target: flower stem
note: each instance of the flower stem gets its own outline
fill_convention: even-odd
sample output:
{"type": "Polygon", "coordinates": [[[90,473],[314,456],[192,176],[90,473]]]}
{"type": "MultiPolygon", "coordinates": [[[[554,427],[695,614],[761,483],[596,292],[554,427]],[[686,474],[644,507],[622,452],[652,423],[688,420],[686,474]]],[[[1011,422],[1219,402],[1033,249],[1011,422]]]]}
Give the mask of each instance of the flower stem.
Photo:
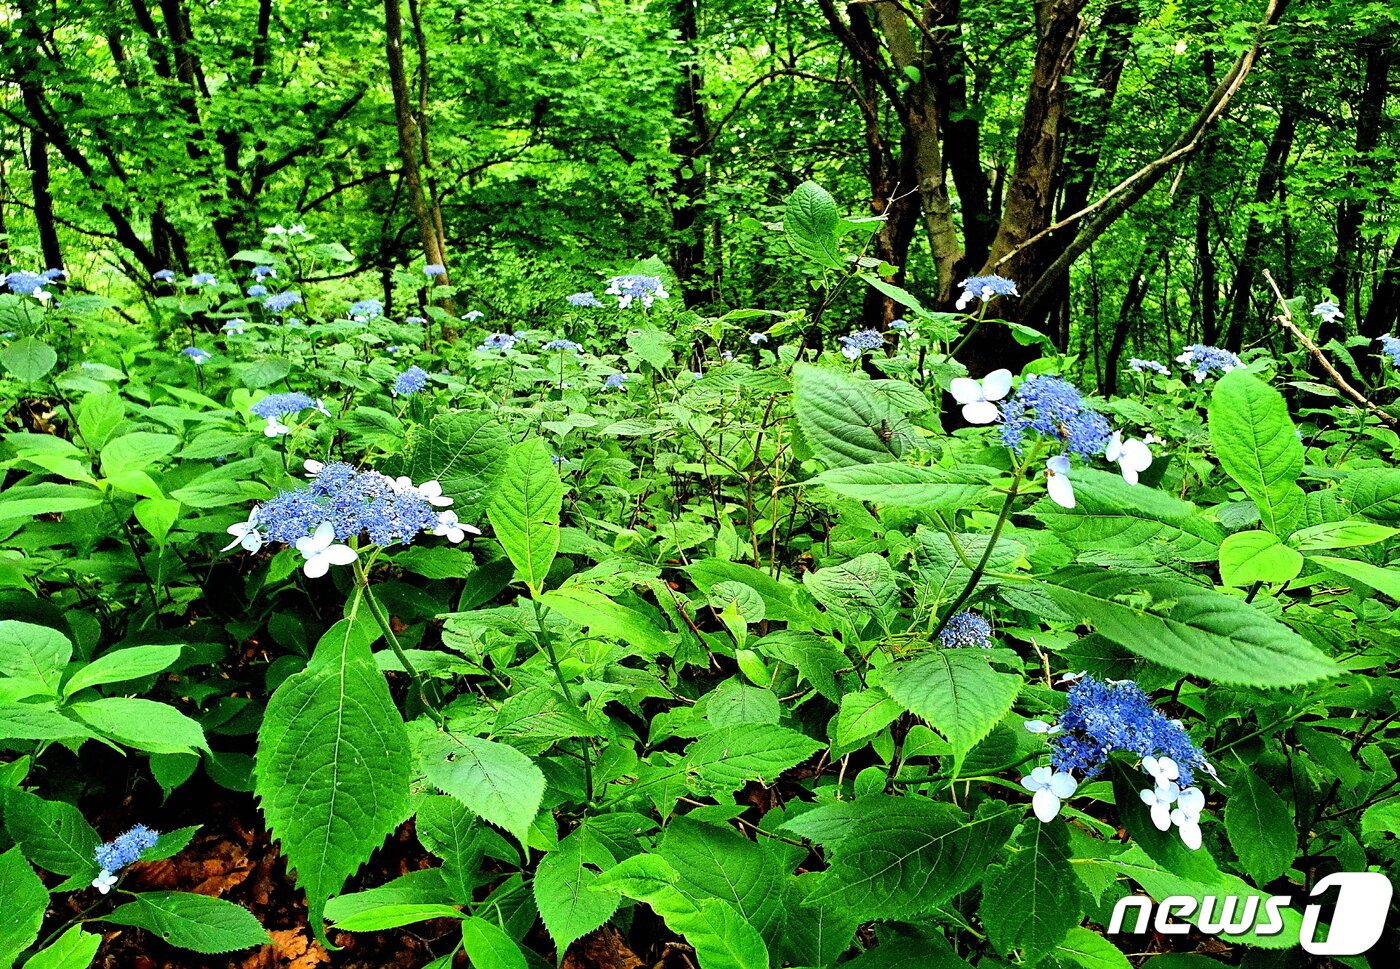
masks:
{"type": "Polygon", "coordinates": [[[368,580],[368,571],[358,559],[353,564],[359,589],[373,617],[379,626],[385,638],[406,672],[413,682],[421,705],[426,713],[441,727],[446,727],[446,721],[429,700],[423,679],[406,654],[385,614],[373,593],[368,580]]]}
{"type": "MultiPolygon", "coordinates": [[[[532,600],[540,633],[539,639],[565,698],[568,703],[582,716],[582,709],[576,701],[564,675],[553,644],[553,635],[546,630],[542,605],[536,600],[532,600]]],[[[587,737],[579,737],[579,746],[584,772],[586,802],[591,805],[594,799],[594,790],[591,754],[587,737]]]]}

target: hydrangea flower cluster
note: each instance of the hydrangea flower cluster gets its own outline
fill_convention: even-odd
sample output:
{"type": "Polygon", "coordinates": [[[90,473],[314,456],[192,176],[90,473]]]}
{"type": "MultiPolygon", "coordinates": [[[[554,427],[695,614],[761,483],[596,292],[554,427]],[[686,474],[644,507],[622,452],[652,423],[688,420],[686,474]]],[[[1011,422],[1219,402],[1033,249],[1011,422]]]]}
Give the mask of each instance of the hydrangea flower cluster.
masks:
{"type": "Polygon", "coordinates": [[[1192,368],[1196,383],[1201,383],[1211,371],[1218,370],[1222,375],[1244,365],[1238,356],[1231,351],[1199,344],[1186,346],[1176,360],[1192,368]]]}
{"type": "Polygon", "coordinates": [[[979,299],[984,303],[999,295],[1008,295],[1019,296],[1016,284],[1012,281],[998,275],[993,275],[969,277],[958,284],[962,291],[955,308],[960,311],[964,310],[974,298],[979,299]]]}
{"type": "Polygon", "coordinates": [[[759,332],[754,332],[749,335],[748,339],[751,345],[756,345],[769,342],[769,337],[767,333],[759,332]]]}
{"type": "Polygon", "coordinates": [[[95,860],[102,870],[92,883],[102,894],[107,894],[117,880],[116,871],[137,861],[144,849],[155,846],[160,834],[144,825],[137,825],[110,842],[98,845],[95,850],[95,860]]]}
{"type": "Polygon", "coordinates": [[[846,336],[838,337],[838,342],[842,344],[841,354],[851,360],[857,360],[866,352],[882,347],[884,343],[884,335],[871,327],[853,332],[846,336]]]}
{"type": "Polygon", "coordinates": [[[555,339],[543,345],[542,349],[547,351],[552,350],[568,350],[577,353],[583,352],[584,347],[580,344],[566,339],[555,339]]]}
{"type": "Polygon", "coordinates": [[[235,318],[227,321],[221,328],[223,332],[232,335],[241,335],[246,333],[246,320],[239,318],[235,318]]]}
{"type": "Polygon", "coordinates": [[[63,269],[47,269],[40,273],[25,271],[18,271],[12,272],[0,279],[12,293],[32,296],[42,301],[48,299],[51,294],[44,289],[44,285],[66,274],[63,269]]]}
{"type": "Polygon", "coordinates": [[[604,388],[617,389],[621,389],[625,387],[625,382],[633,376],[631,373],[619,373],[609,375],[604,378],[603,384],[604,388]]]}
{"type": "Polygon", "coordinates": [[[1323,323],[1331,323],[1338,319],[1343,318],[1343,313],[1339,305],[1334,300],[1328,300],[1316,304],[1312,310],[1312,314],[1318,316],[1323,323]]]}
{"type": "Polygon", "coordinates": [[[429,375],[425,370],[415,365],[397,376],[392,389],[393,396],[404,396],[414,394],[423,390],[427,383],[429,375]]]}
{"type": "Polygon", "coordinates": [[[180,351],[181,355],[185,356],[191,360],[195,365],[202,365],[212,356],[209,352],[197,347],[191,346],[180,351]]]}
{"type": "Polygon", "coordinates": [[[1142,801],[1150,807],[1154,824],[1163,831],[1176,824],[1187,847],[1194,849],[1201,845],[1199,819],[1205,796],[1194,786],[1195,770],[1202,770],[1214,776],[1214,770],[1177,720],[1171,720],[1154,708],[1141,688],[1133,680],[1102,681],[1084,674],[1073,677],[1068,708],[1056,726],[1033,720],[1026,725],[1032,732],[1046,734],[1052,751],[1050,767],[1038,767],[1021,782],[1033,795],[1033,808],[1038,819],[1045,823],[1057,815],[1062,801],[1072,795],[1080,782],[1097,776],[1113,751],[1121,751],[1139,758],[1143,769],[1153,781],[1153,786],[1141,792],[1142,801]]]}
{"type": "Polygon", "coordinates": [[[961,611],[950,617],[938,637],[942,646],[955,648],[968,647],[992,648],[991,625],[983,616],[970,611],[961,611]]]}
{"type": "Polygon", "coordinates": [[[482,350],[510,350],[518,341],[518,337],[512,334],[502,333],[493,333],[483,341],[479,348],[482,350]]]}
{"type": "Polygon", "coordinates": [[[566,297],[566,301],[571,305],[578,307],[600,307],[603,305],[592,292],[584,292],[576,293],[566,297]]]}
{"type": "Polygon", "coordinates": [[[429,264],[424,266],[423,271],[425,275],[431,277],[445,275],[447,271],[444,265],[438,264],[429,264]]]}
{"type": "Polygon", "coordinates": [[[1382,353],[1390,357],[1392,363],[1395,367],[1400,368],[1400,339],[1392,335],[1388,335],[1377,338],[1381,345],[1381,349],[1382,353]]]}
{"type": "Polygon", "coordinates": [[[1171,371],[1163,364],[1157,361],[1137,358],[1131,358],[1128,362],[1128,367],[1135,372],[1141,373],[1150,371],[1163,375],[1170,375],[1171,371]]]}
{"type": "Polygon", "coordinates": [[[259,265],[252,268],[251,273],[255,279],[260,281],[266,278],[276,278],[277,274],[276,270],[273,266],[259,265]]]}
{"type": "Polygon", "coordinates": [[[1102,454],[1110,441],[1111,429],[1105,417],[1085,403],[1080,392],[1063,378],[1044,375],[1032,375],[1025,378],[1015,394],[1002,408],[1002,439],[1009,446],[1020,454],[1027,433],[1031,431],[1065,443],[1069,452],[1086,456],[1102,454]]]}
{"type": "MultiPolygon", "coordinates": [[[[297,291],[288,291],[268,296],[264,301],[264,307],[274,312],[282,312],[294,305],[302,303],[302,298],[297,291]]],[[[254,289],[262,288],[265,294],[267,288],[254,286],[249,289],[249,294],[252,295],[254,289]]]]}
{"type": "MultiPolygon", "coordinates": [[[[619,308],[626,309],[635,301],[640,301],[645,308],[651,308],[655,300],[669,298],[669,294],[665,291],[661,277],[631,274],[618,276],[609,279],[605,294],[617,296],[619,308]]],[[[577,303],[573,305],[590,305],[577,303]]]]}
{"type": "Polygon", "coordinates": [[[481,534],[478,529],[461,523],[454,512],[436,510],[452,504],[453,498],[443,496],[440,483],[431,480],[417,486],[407,477],[393,478],[375,471],[360,470],[345,462],[324,463],[307,461],[310,483],[299,489],[283,491],[263,505],[254,507],[248,520],[226,529],[235,538],[223,551],[239,546],[253,553],[268,541],[293,545],[304,557],[303,573],[312,578],[324,576],[332,565],[348,565],[358,558],[357,550],[344,542],[363,534],[374,545],[407,544],[421,534],[444,536],[456,544],[468,534],[481,534]]]}
{"type": "Polygon", "coordinates": [[[270,293],[266,285],[258,284],[249,287],[246,292],[249,297],[265,297],[270,293]]]}
{"type": "Polygon", "coordinates": [[[279,417],[297,413],[305,409],[314,408],[324,413],[328,413],[321,401],[299,392],[270,394],[255,403],[249,408],[252,415],[267,419],[267,426],[264,430],[265,437],[273,437],[289,433],[291,428],[281,423],[279,417]]]}
{"type": "Polygon", "coordinates": [[[214,285],[217,281],[216,277],[211,273],[201,272],[193,275],[190,280],[190,284],[195,286],[206,285],[214,285]]]}
{"type": "Polygon", "coordinates": [[[162,269],[152,274],[152,278],[159,281],[166,282],[173,280],[176,277],[174,271],[169,269],[162,269]]]}
{"type": "Polygon", "coordinates": [[[349,316],[353,319],[362,322],[368,319],[382,315],[384,306],[381,300],[370,298],[353,303],[349,309],[349,316]]]}

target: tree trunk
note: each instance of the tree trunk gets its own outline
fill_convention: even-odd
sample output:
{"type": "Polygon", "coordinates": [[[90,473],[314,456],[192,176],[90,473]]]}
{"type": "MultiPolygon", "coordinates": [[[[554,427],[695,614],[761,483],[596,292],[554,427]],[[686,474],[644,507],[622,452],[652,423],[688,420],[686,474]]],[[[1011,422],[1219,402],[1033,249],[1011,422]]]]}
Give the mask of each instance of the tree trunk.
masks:
{"type": "Polygon", "coordinates": [[[30,139],[30,178],[37,232],[45,269],[65,269],[55,218],[53,194],[51,190],[47,139],[42,132],[33,132],[30,139]]]}
{"type": "Polygon", "coordinates": [[[713,278],[706,270],[706,231],[702,216],[707,177],[705,156],[711,138],[708,112],[702,95],[703,75],[697,61],[695,46],[699,38],[697,0],[674,0],[673,20],[682,48],[681,76],[676,91],[674,111],[678,127],[669,147],[676,160],[672,175],[672,265],[680,282],[683,301],[687,308],[712,304],[716,296],[713,278]]]}

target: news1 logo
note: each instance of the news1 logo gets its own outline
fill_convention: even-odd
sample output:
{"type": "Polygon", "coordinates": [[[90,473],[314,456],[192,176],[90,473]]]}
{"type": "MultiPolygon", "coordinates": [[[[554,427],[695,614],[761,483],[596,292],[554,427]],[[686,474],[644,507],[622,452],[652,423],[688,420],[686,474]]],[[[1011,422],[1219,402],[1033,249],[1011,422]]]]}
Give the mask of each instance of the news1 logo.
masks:
{"type": "MultiPolygon", "coordinates": [[[[1347,956],[1361,955],[1375,945],[1382,933],[1394,887],[1385,875],[1375,872],[1337,872],[1320,879],[1308,897],[1317,897],[1335,886],[1339,892],[1332,911],[1325,940],[1314,941],[1324,904],[1310,903],[1304,908],[1299,945],[1309,954],[1347,956]]],[[[1201,932],[1230,936],[1251,932],[1264,937],[1280,934],[1285,926],[1279,910],[1291,904],[1292,896],[1165,896],[1157,906],[1151,927],[1163,934],[1186,934],[1192,925],[1168,921],[1171,917],[1190,918],[1201,932]],[[1258,921],[1262,906],[1264,921],[1258,921]]],[[[1154,905],[1149,897],[1134,895],[1119,900],[1112,913],[1107,933],[1145,934],[1154,905]],[[1123,926],[1129,909],[1137,909],[1136,920],[1130,929],[1123,926]]]]}

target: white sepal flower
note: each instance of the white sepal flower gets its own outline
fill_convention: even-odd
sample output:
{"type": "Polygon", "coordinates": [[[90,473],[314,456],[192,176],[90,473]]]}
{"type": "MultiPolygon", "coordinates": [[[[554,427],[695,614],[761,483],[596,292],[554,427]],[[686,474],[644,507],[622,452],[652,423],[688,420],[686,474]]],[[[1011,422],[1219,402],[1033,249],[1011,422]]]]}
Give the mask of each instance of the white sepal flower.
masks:
{"type": "Polygon", "coordinates": [[[482,531],[474,526],[464,524],[459,521],[455,512],[445,511],[438,514],[438,523],[431,534],[438,536],[445,537],[454,544],[462,542],[467,534],[480,535],[482,531]]]}
{"type": "Polygon", "coordinates": [[[1070,462],[1068,455],[1057,455],[1047,460],[1047,493],[1055,503],[1065,508],[1075,508],[1074,486],[1069,478],[1070,462]]]}
{"type": "Polygon", "coordinates": [[[261,547],[264,541],[260,528],[259,516],[260,508],[255,505],[251,511],[249,518],[244,522],[237,523],[228,527],[225,532],[235,537],[232,541],[220,551],[226,552],[239,545],[250,553],[257,552],[261,547]]]}
{"type": "Polygon", "coordinates": [[[1200,848],[1202,841],[1202,834],[1199,824],[1200,813],[1205,804],[1204,794],[1198,788],[1192,787],[1181,790],[1177,797],[1177,807],[1171,811],[1170,820],[1178,827],[1184,844],[1192,851],[1200,848]]]}
{"type": "Polygon", "coordinates": [[[291,431],[290,427],[281,423],[277,416],[271,416],[267,418],[267,424],[263,432],[269,438],[287,434],[291,431]]]}
{"type": "Polygon", "coordinates": [[[1067,772],[1056,772],[1050,765],[1034,768],[1027,777],[1023,777],[1021,781],[1023,787],[1033,793],[1032,804],[1035,815],[1042,823],[1048,822],[1058,815],[1063,800],[1072,796],[1079,783],[1067,772]]]}
{"type": "Polygon", "coordinates": [[[349,565],[357,559],[357,551],[347,545],[336,543],[334,529],[330,522],[322,522],[311,535],[296,540],[295,547],[306,559],[303,570],[307,577],[318,578],[327,574],[331,565],[349,565]]]}
{"type": "Polygon", "coordinates": [[[1175,784],[1161,785],[1139,791],[1142,802],[1149,806],[1153,822],[1159,831],[1167,831],[1171,826],[1171,805],[1177,800],[1179,791],[1175,784]]]}
{"type": "Polygon", "coordinates": [[[1176,782],[1180,775],[1179,768],[1175,761],[1169,757],[1156,757],[1149,755],[1142,758],[1141,765],[1144,771],[1155,779],[1157,785],[1162,786],[1176,782]]]}
{"type": "Polygon", "coordinates": [[[442,485],[437,480],[428,480],[419,485],[414,489],[417,494],[431,505],[435,507],[445,507],[451,505],[455,499],[443,495],[442,485]]]}
{"type": "Polygon", "coordinates": [[[994,401],[1003,399],[1011,389],[1012,375],[1009,370],[1000,369],[990,373],[981,381],[964,377],[955,378],[950,382],[949,391],[956,401],[963,405],[962,414],[965,420],[972,424],[987,424],[995,422],[1001,414],[994,401]]]}
{"type": "Polygon", "coordinates": [[[92,887],[96,888],[104,895],[108,893],[118,880],[118,875],[105,869],[102,869],[97,877],[91,883],[92,887]]]}
{"type": "Polygon", "coordinates": [[[1120,432],[1114,431],[1106,448],[1106,460],[1118,464],[1124,480],[1130,484],[1137,484],[1140,473],[1148,469],[1152,464],[1153,456],[1145,441],[1130,438],[1125,440],[1120,432]]]}
{"type": "Polygon", "coordinates": [[[1043,720],[1037,719],[1025,721],[1024,725],[1026,730],[1034,734],[1040,734],[1048,736],[1053,736],[1063,732],[1063,728],[1057,725],[1053,725],[1043,720]]]}
{"type": "Polygon", "coordinates": [[[325,463],[307,458],[303,463],[307,478],[314,478],[318,476],[325,467],[325,463]]]}

